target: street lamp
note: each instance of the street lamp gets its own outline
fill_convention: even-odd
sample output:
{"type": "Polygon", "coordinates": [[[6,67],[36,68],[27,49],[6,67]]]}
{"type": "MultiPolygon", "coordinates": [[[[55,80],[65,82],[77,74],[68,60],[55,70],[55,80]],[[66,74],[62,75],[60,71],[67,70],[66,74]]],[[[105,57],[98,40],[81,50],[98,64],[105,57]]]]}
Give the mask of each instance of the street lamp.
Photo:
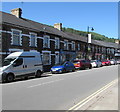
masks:
{"type": "Polygon", "coordinates": [[[89,26],[87,28],[87,36],[88,36],[87,40],[87,44],[86,48],[87,46],[86,50],[86,54],[85,59],[89,58],[88,57],[88,52],[89,46],[91,43],[91,34],[89,32],[90,27],[92,32],[93,30],[94,32],[94,28],[89,26]]]}
{"type": "Polygon", "coordinates": [[[89,27],[87,27],[87,31],[89,34],[89,30],[91,27],[91,31],[94,31],[94,28],[92,27],[87,26],[89,27]]]}

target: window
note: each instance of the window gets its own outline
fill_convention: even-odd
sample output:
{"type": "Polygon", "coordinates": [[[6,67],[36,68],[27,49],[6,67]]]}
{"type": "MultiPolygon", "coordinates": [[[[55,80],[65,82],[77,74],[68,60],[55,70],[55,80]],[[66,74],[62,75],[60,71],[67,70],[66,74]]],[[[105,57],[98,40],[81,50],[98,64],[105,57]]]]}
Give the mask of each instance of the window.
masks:
{"type": "Polygon", "coordinates": [[[8,58],[3,61],[3,66],[8,66],[11,62],[15,60],[15,58],[8,58]]]}
{"type": "Polygon", "coordinates": [[[44,37],[43,43],[43,47],[46,48],[50,48],[50,37],[46,35],[44,37]]]}
{"type": "Polygon", "coordinates": [[[103,50],[104,54],[106,52],[106,48],[104,46],[103,50]]]}
{"type": "Polygon", "coordinates": [[[59,45],[60,43],[59,38],[55,38],[55,49],[59,49],[59,45]]]}
{"type": "Polygon", "coordinates": [[[99,47],[99,54],[101,51],[101,47],[99,47]]]}
{"type": "Polygon", "coordinates": [[[89,43],[88,47],[87,51],[88,49],[88,52],[91,52],[91,45],[89,43]]]}
{"type": "Polygon", "coordinates": [[[43,65],[50,65],[51,63],[51,59],[50,52],[46,52],[48,51],[44,52],[43,51],[42,62],[43,60],[43,65]]]}
{"type": "Polygon", "coordinates": [[[21,45],[21,31],[13,29],[12,30],[12,45],[21,45]]]}
{"type": "Polygon", "coordinates": [[[59,52],[55,52],[55,64],[58,64],[59,62],[59,52]]]}
{"type": "Polygon", "coordinates": [[[19,58],[13,63],[13,67],[15,67],[19,66],[23,64],[23,58],[19,58]]]}
{"type": "Polygon", "coordinates": [[[1,47],[2,44],[1,45],[2,42],[2,32],[0,32],[0,48],[2,48],[2,45],[1,47]]]}
{"type": "Polygon", "coordinates": [[[80,44],[78,44],[78,50],[80,50],[80,44]]]}
{"type": "Polygon", "coordinates": [[[0,40],[2,37],[2,32],[0,32],[0,40]]]}
{"type": "Polygon", "coordinates": [[[68,40],[64,40],[64,50],[68,50],[68,40]]]}
{"type": "Polygon", "coordinates": [[[98,53],[98,47],[96,45],[96,49],[95,47],[96,50],[96,53],[98,53]]]}
{"type": "Polygon", "coordinates": [[[110,48],[108,48],[107,51],[107,53],[110,53],[110,48]]]}
{"type": "Polygon", "coordinates": [[[37,39],[37,34],[33,33],[30,33],[30,46],[35,47],[37,46],[37,41],[36,43],[37,39]]]}
{"type": "Polygon", "coordinates": [[[92,46],[92,52],[94,52],[94,46],[92,46]]]}
{"type": "Polygon", "coordinates": [[[75,42],[72,41],[72,50],[75,50],[75,42]]]}
{"type": "Polygon", "coordinates": [[[115,50],[114,52],[114,49],[111,49],[112,54],[114,54],[115,50]]]}

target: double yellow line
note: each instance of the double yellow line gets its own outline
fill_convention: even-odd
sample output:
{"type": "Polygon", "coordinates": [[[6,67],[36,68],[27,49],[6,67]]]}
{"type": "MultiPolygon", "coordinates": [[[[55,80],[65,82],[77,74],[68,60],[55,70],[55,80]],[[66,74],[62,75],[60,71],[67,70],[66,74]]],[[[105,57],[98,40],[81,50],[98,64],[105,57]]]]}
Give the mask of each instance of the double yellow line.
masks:
{"type": "Polygon", "coordinates": [[[72,112],[76,111],[75,110],[79,110],[80,108],[91,100],[98,95],[107,89],[111,86],[118,82],[118,79],[114,80],[100,89],[95,92],[86,98],[75,105],[66,111],[67,112],[71,111],[72,109],[73,111],[72,112]]]}

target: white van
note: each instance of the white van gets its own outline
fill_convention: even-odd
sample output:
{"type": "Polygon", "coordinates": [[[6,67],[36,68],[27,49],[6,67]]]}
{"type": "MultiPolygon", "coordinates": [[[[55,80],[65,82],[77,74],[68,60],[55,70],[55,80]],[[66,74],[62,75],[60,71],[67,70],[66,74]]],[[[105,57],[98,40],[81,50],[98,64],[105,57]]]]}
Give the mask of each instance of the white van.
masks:
{"type": "Polygon", "coordinates": [[[15,78],[20,77],[28,78],[29,76],[33,75],[37,77],[40,77],[41,76],[43,72],[43,68],[42,64],[41,55],[39,52],[16,52],[12,53],[6,57],[3,63],[3,67],[1,68],[0,69],[0,78],[3,82],[7,81],[5,82],[10,82],[14,80],[15,78]]]}

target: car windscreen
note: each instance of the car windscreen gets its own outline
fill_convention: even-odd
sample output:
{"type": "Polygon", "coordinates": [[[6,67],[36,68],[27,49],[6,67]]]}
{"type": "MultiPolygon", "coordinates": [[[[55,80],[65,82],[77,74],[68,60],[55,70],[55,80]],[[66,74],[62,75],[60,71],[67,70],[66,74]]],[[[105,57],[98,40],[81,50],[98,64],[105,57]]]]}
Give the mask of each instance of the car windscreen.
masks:
{"type": "Polygon", "coordinates": [[[91,64],[92,63],[97,61],[91,60],[91,64]]]}
{"type": "Polygon", "coordinates": [[[54,65],[56,66],[60,66],[65,64],[65,62],[61,62],[63,63],[58,63],[54,65]]]}
{"type": "Polygon", "coordinates": [[[74,64],[81,63],[78,61],[73,61],[74,64]]]}
{"type": "Polygon", "coordinates": [[[15,60],[15,58],[6,58],[8,59],[4,59],[2,66],[6,66],[10,64],[11,62],[15,60]]]}

